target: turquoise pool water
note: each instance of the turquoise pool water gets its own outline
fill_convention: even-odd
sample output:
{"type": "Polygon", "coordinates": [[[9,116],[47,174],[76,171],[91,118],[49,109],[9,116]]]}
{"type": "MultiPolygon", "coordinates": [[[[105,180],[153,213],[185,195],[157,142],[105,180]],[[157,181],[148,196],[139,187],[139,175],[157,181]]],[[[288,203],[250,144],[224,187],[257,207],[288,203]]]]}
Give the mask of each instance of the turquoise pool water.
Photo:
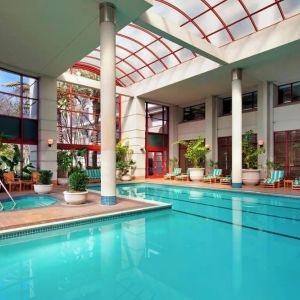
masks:
{"type": "Polygon", "coordinates": [[[18,300],[25,299],[64,299],[181,299],[268,300],[299,299],[300,269],[300,200],[296,199],[239,193],[181,188],[157,185],[129,184],[118,186],[119,194],[155,199],[173,204],[173,209],[154,212],[58,231],[49,232],[29,238],[2,241],[0,248],[0,299],[18,300]]]}
{"type": "Polygon", "coordinates": [[[6,211],[11,210],[16,210],[34,208],[48,206],[58,201],[59,200],[51,196],[45,195],[41,196],[37,196],[33,195],[35,196],[19,196],[14,198],[16,205],[9,199],[2,200],[1,202],[3,206],[2,210],[6,211]]]}

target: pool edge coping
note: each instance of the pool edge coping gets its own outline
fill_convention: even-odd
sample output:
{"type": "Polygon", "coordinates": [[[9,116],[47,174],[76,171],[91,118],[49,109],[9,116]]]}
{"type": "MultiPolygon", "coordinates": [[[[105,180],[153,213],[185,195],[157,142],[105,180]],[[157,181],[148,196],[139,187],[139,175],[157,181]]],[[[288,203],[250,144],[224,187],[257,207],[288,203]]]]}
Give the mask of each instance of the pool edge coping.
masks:
{"type": "MultiPolygon", "coordinates": [[[[23,236],[28,236],[39,233],[44,232],[61,229],[61,228],[55,228],[56,227],[64,226],[62,228],[70,227],[74,227],[82,225],[86,223],[94,223],[98,221],[104,221],[112,219],[116,219],[120,218],[124,216],[137,215],[146,212],[167,209],[169,209],[173,206],[170,204],[161,202],[161,204],[155,203],[157,205],[146,207],[138,208],[115,212],[82,217],[51,222],[37,224],[21,227],[12,228],[3,230],[0,230],[0,241],[23,236]]],[[[128,199],[136,201],[141,201],[134,199],[128,198],[128,199]]]]}

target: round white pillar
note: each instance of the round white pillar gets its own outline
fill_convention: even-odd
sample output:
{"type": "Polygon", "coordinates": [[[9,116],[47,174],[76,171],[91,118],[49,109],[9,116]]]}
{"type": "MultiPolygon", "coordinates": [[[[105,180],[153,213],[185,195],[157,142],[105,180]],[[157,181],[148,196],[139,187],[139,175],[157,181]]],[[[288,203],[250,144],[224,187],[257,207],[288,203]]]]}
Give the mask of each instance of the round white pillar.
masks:
{"type": "Polygon", "coordinates": [[[232,187],[237,188],[241,188],[242,184],[242,69],[236,69],[232,71],[232,187]]]}
{"type": "Polygon", "coordinates": [[[111,205],[116,204],[116,152],[115,150],[116,142],[116,66],[115,29],[115,8],[113,4],[109,3],[100,3],[100,27],[101,69],[101,204],[106,205],[111,205]]]}

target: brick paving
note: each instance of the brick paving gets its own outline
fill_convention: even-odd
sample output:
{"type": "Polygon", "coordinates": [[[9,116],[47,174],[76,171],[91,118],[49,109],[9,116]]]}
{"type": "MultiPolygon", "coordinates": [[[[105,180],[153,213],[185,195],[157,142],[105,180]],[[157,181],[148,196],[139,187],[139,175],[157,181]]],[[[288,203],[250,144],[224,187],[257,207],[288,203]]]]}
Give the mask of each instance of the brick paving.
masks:
{"type": "MultiPolygon", "coordinates": [[[[55,187],[53,193],[48,194],[59,199],[58,202],[50,206],[23,210],[5,211],[0,212],[0,231],[41,224],[75,219],[84,217],[99,216],[111,213],[124,212],[129,210],[145,208],[159,206],[154,204],[119,198],[116,205],[110,206],[104,206],[99,204],[99,194],[90,192],[88,195],[88,201],[86,204],[78,205],[69,205],[64,202],[62,192],[66,188],[59,187],[55,187]]],[[[12,196],[28,195],[33,194],[33,191],[25,191],[21,192],[13,192],[12,196]]],[[[4,193],[0,193],[0,199],[6,199],[7,195],[4,193]]]]}

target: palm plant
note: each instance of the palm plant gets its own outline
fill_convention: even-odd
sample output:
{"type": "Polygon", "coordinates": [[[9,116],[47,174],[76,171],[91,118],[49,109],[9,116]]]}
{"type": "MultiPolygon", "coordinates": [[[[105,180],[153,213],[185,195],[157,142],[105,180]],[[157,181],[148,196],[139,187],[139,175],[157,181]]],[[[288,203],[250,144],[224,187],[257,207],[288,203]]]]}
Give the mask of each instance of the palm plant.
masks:
{"type": "Polygon", "coordinates": [[[191,162],[194,168],[199,168],[202,164],[201,160],[205,158],[207,154],[210,150],[206,145],[205,147],[205,140],[203,137],[199,136],[197,139],[186,142],[188,141],[186,141],[181,140],[174,143],[179,144],[186,146],[186,151],[185,156],[189,162],[191,162]]]}
{"type": "Polygon", "coordinates": [[[264,153],[265,153],[265,149],[262,147],[257,147],[257,144],[253,142],[255,136],[253,131],[249,130],[243,135],[242,142],[242,153],[243,163],[247,169],[257,169],[258,167],[258,156],[264,153]]]}

